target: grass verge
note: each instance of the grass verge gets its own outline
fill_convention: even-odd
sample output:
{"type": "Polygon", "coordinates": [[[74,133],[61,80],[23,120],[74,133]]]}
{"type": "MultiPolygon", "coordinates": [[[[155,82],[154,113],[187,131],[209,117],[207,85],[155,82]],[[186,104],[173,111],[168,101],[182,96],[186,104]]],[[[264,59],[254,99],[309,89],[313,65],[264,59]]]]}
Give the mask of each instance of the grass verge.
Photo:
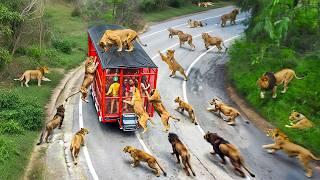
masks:
{"type": "Polygon", "coordinates": [[[309,149],[319,156],[320,154],[320,139],[318,138],[320,135],[320,94],[320,83],[318,79],[320,75],[319,68],[320,70],[320,52],[310,52],[302,54],[298,54],[290,49],[282,47],[270,47],[266,44],[260,44],[248,41],[244,39],[235,43],[231,49],[230,54],[231,59],[228,65],[228,72],[231,82],[237,90],[249,103],[253,107],[265,118],[288,135],[291,140],[309,149]],[[296,71],[297,76],[306,76],[303,80],[293,79],[289,86],[287,93],[283,94],[280,92],[283,87],[278,87],[276,100],[271,98],[271,92],[267,93],[265,99],[260,99],[260,91],[256,84],[257,79],[265,72],[276,72],[284,68],[290,68],[296,71]],[[292,110],[298,111],[310,119],[315,125],[313,128],[305,130],[289,129],[284,126],[290,122],[288,118],[292,110]],[[265,48],[265,51],[260,50],[265,48]]]}
{"type": "Polygon", "coordinates": [[[194,4],[187,4],[179,8],[168,7],[163,10],[160,10],[147,13],[142,13],[144,19],[148,22],[154,22],[166,20],[171,18],[184,15],[198,12],[205,11],[212,9],[214,9],[230,5],[234,5],[233,4],[232,2],[220,1],[216,1],[218,2],[214,2],[214,6],[209,6],[208,8],[200,7],[199,7],[194,4]]]}
{"type": "MultiPolygon", "coordinates": [[[[52,91],[58,84],[63,77],[64,72],[80,64],[86,55],[87,37],[86,29],[88,25],[83,21],[81,17],[70,17],[73,7],[63,1],[47,1],[45,12],[46,19],[51,38],[47,43],[47,47],[40,52],[35,48],[29,48],[34,46],[27,47],[26,53],[22,55],[18,54],[12,63],[8,64],[2,71],[4,77],[1,77],[0,89],[12,92],[18,96],[21,102],[35,103],[41,107],[40,113],[44,114],[45,106],[50,98],[52,91]],[[51,82],[42,82],[42,86],[38,87],[35,81],[29,82],[30,88],[20,87],[20,83],[11,80],[22,74],[25,69],[33,69],[40,65],[47,65],[52,71],[45,76],[52,80],[51,82]],[[58,40],[63,43],[67,43],[72,48],[66,53],[54,48],[51,43],[56,40],[58,40]],[[32,56],[36,53],[37,56],[32,56]]],[[[0,179],[20,179],[23,175],[25,169],[30,157],[30,155],[39,135],[40,130],[44,123],[39,123],[34,130],[28,130],[24,129],[22,133],[18,134],[9,134],[6,132],[0,132],[0,153],[2,157],[0,160],[0,179]]],[[[0,108],[0,116],[11,118],[16,112],[12,109],[6,109],[0,108]]],[[[44,168],[39,168],[31,170],[33,175],[40,178],[44,168]]],[[[1,119],[0,125],[3,125],[7,121],[11,122],[11,119],[1,119]]],[[[28,111],[24,116],[32,116],[28,111]]],[[[14,122],[18,122],[18,119],[13,119],[14,122]]],[[[15,127],[10,124],[10,128],[17,128],[15,127]]],[[[13,124],[19,126],[19,124],[13,124]]]]}

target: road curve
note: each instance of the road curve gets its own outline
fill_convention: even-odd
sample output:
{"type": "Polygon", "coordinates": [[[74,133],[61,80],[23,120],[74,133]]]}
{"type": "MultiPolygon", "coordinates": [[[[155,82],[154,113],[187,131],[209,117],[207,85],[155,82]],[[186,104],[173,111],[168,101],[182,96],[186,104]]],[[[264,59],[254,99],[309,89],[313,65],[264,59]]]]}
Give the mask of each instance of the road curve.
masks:
{"type": "MultiPolygon", "coordinates": [[[[237,37],[243,32],[245,27],[241,23],[221,29],[218,24],[220,15],[231,11],[234,7],[225,7],[190,16],[169,21],[151,26],[149,31],[141,35],[141,40],[149,45],[144,49],[154,61],[159,68],[158,87],[165,105],[172,114],[181,118],[180,122],[170,121],[171,127],[170,131],[177,133],[190,150],[191,156],[191,163],[197,175],[193,178],[188,178],[180,165],[176,164],[176,158],[170,154],[172,150],[167,138],[167,133],[162,132],[162,125],[157,114],[153,117],[157,127],[149,127],[150,131],[143,135],[138,133],[120,131],[116,124],[101,124],[98,120],[93,103],[83,103],[79,100],[79,96],[75,96],[73,100],[73,133],[83,126],[91,130],[86,139],[86,148],[80,154],[80,165],[86,172],[88,179],[194,179],[206,180],[213,179],[221,180],[234,179],[242,179],[233,173],[230,163],[226,165],[221,165],[218,158],[210,156],[211,146],[203,138],[203,131],[209,131],[217,132],[239,147],[248,165],[256,175],[256,179],[295,180],[305,179],[304,173],[295,159],[289,158],[281,152],[269,156],[260,146],[271,142],[266,136],[251,124],[245,124],[241,118],[237,118],[237,126],[231,127],[214,115],[206,111],[209,101],[213,96],[217,96],[227,102],[232,104],[225,91],[224,77],[225,65],[227,58],[225,54],[218,54],[216,48],[206,53],[201,37],[201,32],[208,32],[212,35],[218,35],[225,40],[230,39],[226,44],[231,43],[233,38],[237,37]],[[189,119],[174,110],[176,106],[172,100],[177,96],[184,97],[183,90],[183,78],[177,73],[176,78],[169,78],[169,71],[167,65],[162,62],[157,55],[158,50],[163,51],[169,48],[176,49],[176,60],[187,70],[195,59],[199,61],[189,70],[189,80],[185,85],[185,94],[195,110],[200,126],[193,125],[189,119]],[[134,168],[130,166],[131,158],[122,152],[122,148],[127,145],[132,145],[149,151],[157,158],[168,173],[167,177],[156,178],[149,168],[143,163],[138,167],[134,168]],[[168,39],[167,27],[175,27],[194,36],[195,51],[190,51],[188,46],[181,48],[177,47],[178,38],[168,39]],[[185,23],[189,19],[203,19],[208,25],[204,27],[189,29],[185,23]]],[[[239,20],[246,18],[247,14],[242,13],[238,16],[239,20]]],[[[319,173],[315,171],[314,179],[320,178],[319,173]]]]}

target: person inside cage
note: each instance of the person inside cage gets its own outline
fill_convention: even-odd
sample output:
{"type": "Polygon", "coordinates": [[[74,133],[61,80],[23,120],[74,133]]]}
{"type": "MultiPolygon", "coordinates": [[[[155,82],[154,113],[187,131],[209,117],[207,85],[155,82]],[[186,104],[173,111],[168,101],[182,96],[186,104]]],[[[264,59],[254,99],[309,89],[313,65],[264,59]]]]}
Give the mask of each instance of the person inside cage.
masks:
{"type": "Polygon", "coordinates": [[[119,97],[119,93],[120,85],[118,81],[118,76],[114,76],[113,78],[113,82],[110,86],[107,93],[106,94],[107,96],[111,95],[112,96],[111,101],[111,106],[110,110],[111,114],[114,113],[114,106],[116,103],[116,110],[115,108],[116,112],[115,110],[116,114],[118,111],[119,102],[117,97],[119,97]]]}

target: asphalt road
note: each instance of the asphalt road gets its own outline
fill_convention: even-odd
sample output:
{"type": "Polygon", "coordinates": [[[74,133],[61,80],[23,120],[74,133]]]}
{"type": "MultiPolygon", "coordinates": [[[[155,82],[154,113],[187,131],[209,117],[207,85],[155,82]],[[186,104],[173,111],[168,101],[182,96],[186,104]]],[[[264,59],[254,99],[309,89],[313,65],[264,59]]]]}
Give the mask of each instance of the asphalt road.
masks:
{"type": "MultiPolygon", "coordinates": [[[[171,121],[171,132],[177,133],[190,150],[191,156],[191,163],[197,176],[192,178],[186,176],[181,164],[176,164],[176,158],[170,154],[172,150],[167,138],[167,133],[162,132],[162,125],[157,114],[153,118],[157,125],[153,128],[149,126],[150,131],[143,135],[139,132],[124,132],[115,124],[101,124],[98,120],[94,106],[92,102],[79,104],[79,97],[75,96],[74,105],[73,131],[75,132],[82,126],[89,128],[90,132],[86,139],[86,147],[80,154],[80,165],[86,172],[89,179],[189,179],[199,179],[203,180],[212,179],[222,180],[233,179],[243,179],[234,174],[230,163],[221,166],[218,157],[214,157],[209,153],[213,149],[203,138],[203,131],[216,132],[240,148],[246,163],[256,175],[255,179],[294,180],[306,179],[303,171],[296,159],[288,157],[281,152],[271,155],[261,148],[261,145],[273,142],[259,130],[251,124],[245,124],[242,118],[236,119],[237,126],[232,127],[212,113],[206,111],[209,100],[216,96],[228,103],[232,104],[225,91],[224,75],[227,58],[225,53],[216,53],[216,48],[206,53],[201,36],[201,32],[208,32],[212,35],[220,36],[229,43],[243,32],[245,27],[239,22],[233,26],[228,26],[222,29],[218,24],[220,15],[231,11],[233,7],[226,7],[187,17],[177,19],[151,26],[149,31],[141,35],[142,41],[147,43],[146,51],[159,68],[158,81],[157,85],[165,105],[172,114],[181,118],[180,122],[171,121]],[[136,168],[130,167],[131,157],[127,154],[122,153],[122,148],[127,145],[132,145],[142,149],[147,149],[156,157],[167,172],[169,176],[156,178],[144,162],[136,168]],[[158,50],[163,51],[169,48],[176,49],[176,60],[187,70],[191,65],[193,66],[189,71],[189,81],[183,85],[183,79],[178,72],[176,78],[170,78],[167,65],[161,61],[157,55],[158,50]],[[172,100],[178,96],[187,98],[188,102],[193,105],[200,126],[196,126],[191,123],[190,119],[174,110],[177,106],[172,100]],[[167,27],[175,27],[194,36],[195,51],[191,51],[187,44],[181,49],[177,44],[179,38],[168,39],[167,27]],[[214,18],[204,20],[208,25],[204,27],[189,29],[185,23],[189,18],[202,19],[214,16],[214,18]],[[193,63],[196,59],[197,63],[193,63]]],[[[238,16],[239,20],[247,18],[247,14],[242,13],[238,16]]],[[[320,174],[315,170],[313,179],[320,179],[320,174]]]]}

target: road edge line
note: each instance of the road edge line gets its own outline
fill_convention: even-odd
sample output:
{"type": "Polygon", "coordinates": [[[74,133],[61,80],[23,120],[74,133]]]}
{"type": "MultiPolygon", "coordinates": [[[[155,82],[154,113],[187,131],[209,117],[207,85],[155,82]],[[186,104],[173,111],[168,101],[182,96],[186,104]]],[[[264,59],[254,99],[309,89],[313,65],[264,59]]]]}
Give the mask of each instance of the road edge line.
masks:
{"type": "MultiPolygon", "coordinates": [[[[99,179],[93,166],[88,150],[86,146],[84,146],[83,149],[84,154],[87,165],[92,176],[94,180],[99,180],[99,179]]],[[[79,128],[83,128],[83,123],[84,125],[83,121],[82,106],[82,100],[80,96],[79,97],[79,128]]]]}

